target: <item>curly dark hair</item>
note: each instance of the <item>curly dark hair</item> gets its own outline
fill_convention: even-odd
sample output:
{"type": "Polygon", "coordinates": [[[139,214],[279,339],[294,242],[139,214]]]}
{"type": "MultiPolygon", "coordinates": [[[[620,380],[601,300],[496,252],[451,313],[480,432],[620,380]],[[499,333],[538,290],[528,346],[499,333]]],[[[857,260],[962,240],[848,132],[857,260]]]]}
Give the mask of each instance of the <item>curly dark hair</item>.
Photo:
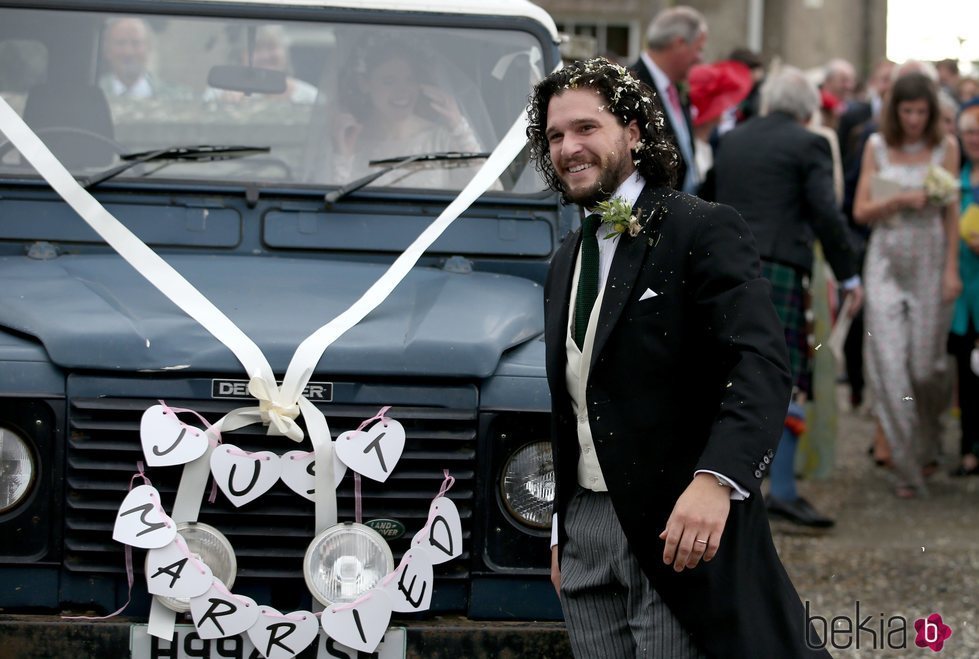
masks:
{"type": "Polygon", "coordinates": [[[548,105],[553,96],[559,95],[570,89],[589,88],[599,92],[608,103],[608,108],[625,126],[635,119],[640,130],[640,141],[633,151],[633,161],[639,173],[648,184],[671,187],[675,185],[679,161],[679,153],[664,131],[665,114],[653,102],[655,91],[635,78],[626,68],[600,57],[573,63],[549,75],[537,84],[530,98],[528,110],[529,122],[527,134],[531,156],[547,185],[553,190],[564,193],[564,186],[557,174],[551,159],[546,134],[548,105]]]}

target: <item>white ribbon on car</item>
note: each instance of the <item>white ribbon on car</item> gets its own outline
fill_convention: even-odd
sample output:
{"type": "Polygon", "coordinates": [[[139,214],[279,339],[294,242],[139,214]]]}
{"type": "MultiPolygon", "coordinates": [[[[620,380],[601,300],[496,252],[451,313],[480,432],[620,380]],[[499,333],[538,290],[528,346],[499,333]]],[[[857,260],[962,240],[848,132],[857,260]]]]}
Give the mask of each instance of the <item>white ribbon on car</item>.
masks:
{"type": "Polygon", "coordinates": [[[0,130],[53,188],[120,256],[169,299],[232,351],[245,368],[250,378],[249,392],[259,400],[259,407],[236,409],[223,420],[222,429],[229,430],[234,424],[254,416],[269,426],[269,434],[286,436],[299,442],[302,438],[302,431],[295,423],[300,395],[326,349],[386,299],[430,246],[503,172],[524,147],[527,122],[526,112],[522,113],[473,178],[441,214],[396,260],[379,280],[342,314],[317,330],[299,346],[289,365],[282,387],[277,386],[269,363],[256,344],[189,282],[115,218],[89,193],[80,185],[12,108],[0,97],[0,130]]]}
{"type": "MultiPolygon", "coordinates": [[[[73,177],[16,112],[0,96],[0,130],[62,198],[94,229],[114,250],[157,289],[228,348],[243,365],[250,379],[249,391],[259,402],[258,406],[234,410],[212,426],[218,434],[260,421],[268,426],[268,435],[281,435],[300,442],[304,435],[294,419],[303,414],[315,453],[316,527],[318,534],[338,521],[332,465],[332,438],[323,413],[301,394],[327,348],[383,302],[436,239],[491,186],[522,150],[526,140],[527,113],[522,113],[465,188],[395,261],[376,283],[343,313],[314,332],[298,348],[289,365],[281,388],[277,386],[270,364],[258,346],[194,286],[106,210],[73,177]]],[[[185,465],[172,514],[174,521],[196,521],[206,486],[211,449],[202,457],[185,465]]],[[[149,634],[170,639],[175,617],[154,598],[148,628],[149,634]]]]}

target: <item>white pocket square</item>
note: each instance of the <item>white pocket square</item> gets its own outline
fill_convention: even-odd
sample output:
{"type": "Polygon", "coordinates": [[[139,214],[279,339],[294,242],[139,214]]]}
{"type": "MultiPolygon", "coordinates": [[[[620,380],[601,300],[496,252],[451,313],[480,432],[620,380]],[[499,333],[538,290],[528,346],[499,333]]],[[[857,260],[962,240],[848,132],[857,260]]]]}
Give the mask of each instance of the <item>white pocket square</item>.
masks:
{"type": "Polygon", "coordinates": [[[647,288],[639,299],[641,301],[652,298],[658,296],[658,293],[648,288],[647,288]]]}

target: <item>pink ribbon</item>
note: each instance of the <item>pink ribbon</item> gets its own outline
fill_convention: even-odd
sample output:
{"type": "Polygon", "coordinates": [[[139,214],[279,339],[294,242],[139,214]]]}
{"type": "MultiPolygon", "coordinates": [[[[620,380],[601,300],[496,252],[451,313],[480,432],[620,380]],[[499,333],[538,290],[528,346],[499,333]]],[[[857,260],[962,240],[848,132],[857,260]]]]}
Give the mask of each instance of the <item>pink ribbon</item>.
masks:
{"type": "MultiPolygon", "coordinates": [[[[455,480],[450,474],[448,469],[443,469],[444,478],[439,491],[435,498],[436,499],[445,496],[449,490],[453,487],[455,480]]],[[[425,526],[419,531],[419,534],[423,533],[429,530],[432,522],[431,515],[430,515],[426,522],[425,526]]]]}
{"type": "MultiPolygon", "coordinates": [[[[185,408],[171,408],[162,400],[157,400],[164,409],[164,414],[172,413],[178,422],[186,428],[188,425],[181,421],[177,415],[180,413],[189,413],[194,415],[203,423],[206,428],[206,432],[210,446],[214,448],[222,443],[222,438],[220,432],[213,430],[212,425],[201,415],[197,412],[193,410],[185,408]]],[[[211,490],[207,501],[212,504],[216,502],[218,487],[212,475],[211,480],[211,490]]]]}
{"type": "MultiPolygon", "coordinates": [[[[124,548],[126,572],[128,586],[126,603],[116,611],[110,614],[103,616],[59,616],[65,620],[105,620],[118,616],[127,608],[131,601],[131,593],[134,582],[134,574],[132,558],[132,547],[126,544],[124,548]]],[[[135,480],[140,477],[145,485],[152,485],[151,482],[144,472],[144,466],[142,461],[137,461],[137,472],[132,476],[128,487],[127,492],[132,491],[135,480]]],[[[157,501],[157,508],[162,511],[162,508],[157,501]]]]}

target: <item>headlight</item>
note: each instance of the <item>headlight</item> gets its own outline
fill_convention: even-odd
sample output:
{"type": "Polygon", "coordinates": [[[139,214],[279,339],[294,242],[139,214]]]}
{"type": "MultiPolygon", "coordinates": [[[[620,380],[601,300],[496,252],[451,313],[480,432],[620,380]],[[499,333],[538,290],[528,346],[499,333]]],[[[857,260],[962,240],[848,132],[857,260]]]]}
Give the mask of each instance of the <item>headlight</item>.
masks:
{"type": "Polygon", "coordinates": [[[35,458],[28,442],[18,434],[8,428],[0,427],[0,514],[7,512],[21,504],[28,495],[34,482],[36,471],[35,458]]]}
{"type": "Polygon", "coordinates": [[[325,606],[351,602],[370,589],[394,569],[393,554],[381,535],[367,526],[347,522],[338,524],[319,534],[310,544],[304,558],[303,571],[307,586],[315,598],[325,606]]]}
{"type": "MultiPolygon", "coordinates": [[[[185,541],[189,550],[196,555],[211,569],[213,576],[217,577],[230,590],[235,581],[237,568],[236,558],[231,544],[221,532],[209,525],[197,522],[182,522],[177,524],[177,531],[185,541]]],[[[168,608],[177,612],[185,612],[190,610],[190,602],[188,598],[179,598],[159,597],[160,601],[168,608]]]]}
{"type": "Polygon", "coordinates": [[[500,483],[502,498],[509,513],[519,522],[527,526],[540,529],[550,528],[554,495],[554,470],[550,444],[546,442],[537,442],[523,446],[511,455],[504,466],[500,483]]]}

